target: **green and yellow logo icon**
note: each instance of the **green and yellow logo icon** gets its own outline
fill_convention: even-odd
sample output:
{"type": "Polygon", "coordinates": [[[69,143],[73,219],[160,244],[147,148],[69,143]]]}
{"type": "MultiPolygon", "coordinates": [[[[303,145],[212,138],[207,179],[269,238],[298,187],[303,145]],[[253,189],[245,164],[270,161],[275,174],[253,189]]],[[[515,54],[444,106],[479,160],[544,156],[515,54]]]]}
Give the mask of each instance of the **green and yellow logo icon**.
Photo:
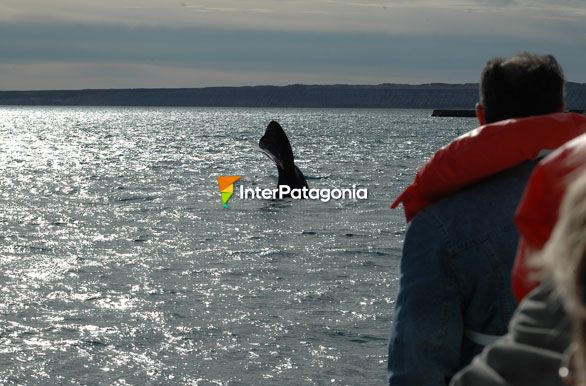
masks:
{"type": "Polygon", "coordinates": [[[227,204],[229,200],[232,196],[234,192],[234,183],[238,181],[242,177],[238,176],[218,176],[217,181],[218,179],[218,184],[221,195],[222,206],[225,208],[229,208],[228,204],[227,204]]]}

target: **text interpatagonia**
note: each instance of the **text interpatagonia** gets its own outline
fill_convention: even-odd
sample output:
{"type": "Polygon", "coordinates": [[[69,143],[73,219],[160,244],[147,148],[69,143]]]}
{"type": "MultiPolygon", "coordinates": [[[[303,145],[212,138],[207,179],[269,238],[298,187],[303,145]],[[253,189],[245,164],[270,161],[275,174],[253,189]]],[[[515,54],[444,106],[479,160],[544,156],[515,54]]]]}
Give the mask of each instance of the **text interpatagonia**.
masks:
{"type": "Polygon", "coordinates": [[[286,185],[281,185],[275,189],[257,187],[253,188],[248,188],[243,186],[239,186],[239,199],[282,199],[290,197],[294,199],[318,200],[325,202],[332,200],[348,199],[353,200],[364,200],[368,198],[368,188],[359,188],[355,185],[352,185],[352,188],[321,188],[323,189],[305,187],[301,188],[292,188],[286,185]]]}

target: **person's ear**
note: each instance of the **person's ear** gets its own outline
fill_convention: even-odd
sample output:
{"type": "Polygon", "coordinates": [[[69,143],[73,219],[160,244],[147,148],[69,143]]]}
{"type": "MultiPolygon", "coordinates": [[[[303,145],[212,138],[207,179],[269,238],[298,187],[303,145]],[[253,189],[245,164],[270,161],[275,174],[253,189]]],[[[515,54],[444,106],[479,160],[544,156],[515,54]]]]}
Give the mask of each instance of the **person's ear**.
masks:
{"type": "Polygon", "coordinates": [[[480,125],[484,125],[486,124],[485,113],[485,108],[482,104],[478,103],[476,103],[475,108],[476,116],[478,120],[480,125]]]}

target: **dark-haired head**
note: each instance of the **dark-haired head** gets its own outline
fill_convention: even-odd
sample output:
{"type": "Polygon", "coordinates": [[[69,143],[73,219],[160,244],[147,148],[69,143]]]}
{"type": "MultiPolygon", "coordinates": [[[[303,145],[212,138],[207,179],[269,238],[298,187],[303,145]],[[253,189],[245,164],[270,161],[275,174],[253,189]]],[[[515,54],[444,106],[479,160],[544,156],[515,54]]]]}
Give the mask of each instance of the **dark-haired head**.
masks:
{"type": "Polygon", "coordinates": [[[506,119],[540,115],[563,111],[564,107],[564,75],[561,67],[552,55],[538,55],[524,52],[507,59],[495,58],[488,61],[481,74],[480,91],[480,101],[477,107],[477,115],[481,124],[494,122],[506,119]]]}

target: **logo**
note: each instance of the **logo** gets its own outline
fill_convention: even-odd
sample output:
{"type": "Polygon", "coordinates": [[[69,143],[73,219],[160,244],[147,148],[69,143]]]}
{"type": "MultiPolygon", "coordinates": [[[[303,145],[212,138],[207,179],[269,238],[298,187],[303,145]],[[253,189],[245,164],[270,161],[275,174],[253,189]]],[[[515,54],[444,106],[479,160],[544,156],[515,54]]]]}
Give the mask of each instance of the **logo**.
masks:
{"type": "Polygon", "coordinates": [[[222,206],[225,208],[229,208],[228,203],[234,192],[234,183],[240,180],[241,176],[218,176],[217,179],[219,188],[221,195],[222,206]]]}
{"type": "MultiPolygon", "coordinates": [[[[364,200],[368,199],[368,189],[365,187],[360,187],[354,184],[350,187],[340,188],[310,188],[306,187],[300,188],[292,188],[286,185],[281,185],[276,188],[270,189],[263,189],[257,186],[253,188],[239,185],[237,194],[241,200],[281,200],[288,198],[295,200],[318,200],[324,202],[328,202],[331,200],[364,200]]],[[[221,200],[223,208],[230,208],[227,202],[231,199],[235,192],[234,184],[241,179],[241,176],[217,176],[218,184],[221,195],[221,200]]]]}

